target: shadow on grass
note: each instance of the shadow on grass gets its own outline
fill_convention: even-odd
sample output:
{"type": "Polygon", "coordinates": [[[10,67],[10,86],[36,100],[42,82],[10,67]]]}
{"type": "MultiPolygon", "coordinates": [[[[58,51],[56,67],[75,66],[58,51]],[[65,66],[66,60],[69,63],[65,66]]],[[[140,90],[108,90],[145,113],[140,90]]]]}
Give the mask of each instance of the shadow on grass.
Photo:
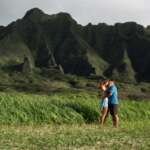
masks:
{"type": "Polygon", "coordinates": [[[90,123],[97,122],[98,116],[99,118],[99,113],[95,110],[89,106],[83,105],[84,104],[72,103],[68,103],[63,106],[68,107],[72,109],[81,115],[82,115],[86,123],[90,123]]]}

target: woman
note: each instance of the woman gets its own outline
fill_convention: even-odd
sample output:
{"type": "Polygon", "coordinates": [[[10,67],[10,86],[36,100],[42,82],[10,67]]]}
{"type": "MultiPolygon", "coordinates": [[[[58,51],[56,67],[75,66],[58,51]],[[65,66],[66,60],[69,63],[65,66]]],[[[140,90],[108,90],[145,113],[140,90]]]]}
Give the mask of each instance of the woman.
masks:
{"type": "Polygon", "coordinates": [[[106,97],[107,93],[106,94],[107,88],[107,82],[109,81],[104,81],[100,83],[98,87],[100,90],[101,92],[102,90],[103,95],[102,93],[102,97],[99,102],[100,108],[100,124],[103,125],[105,120],[105,118],[108,112],[108,97],[106,97]]]}

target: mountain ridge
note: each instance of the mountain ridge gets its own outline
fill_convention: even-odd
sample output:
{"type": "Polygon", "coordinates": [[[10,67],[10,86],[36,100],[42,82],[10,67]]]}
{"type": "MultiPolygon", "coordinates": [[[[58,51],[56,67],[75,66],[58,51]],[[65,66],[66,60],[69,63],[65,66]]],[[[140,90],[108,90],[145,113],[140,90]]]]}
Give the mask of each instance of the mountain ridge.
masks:
{"type": "Polygon", "coordinates": [[[72,18],[70,14],[66,13],[60,13],[52,15],[45,14],[43,11],[38,8],[34,8],[26,12],[23,18],[16,21],[12,23],[5,27],[0,27],[0,65],[4,67],[13,63],[18,64],[23,63],[24,57],[27,57],[33,68],[35,67],[42,68],[48,68],[52,66],[60,65],[63,69],[65,73],[74,74],[84,76],[88,76],[92,74],[98,75],[104,77],[115,78],[113,79],[126,81],[128,80],[132,82],[137,81],[150,81],[150,70],[149,72],[150,64],[149,60],[150,56],[150,36],[149,27],[145,28],[142,26],[134,22],[118,23],[114,25],[108,25],[104,23],[100,23],[96,25],[89,24],[85,26],[80,25],[72,18]],[[117,70],[117,76],[115,75],[117,70]]]}

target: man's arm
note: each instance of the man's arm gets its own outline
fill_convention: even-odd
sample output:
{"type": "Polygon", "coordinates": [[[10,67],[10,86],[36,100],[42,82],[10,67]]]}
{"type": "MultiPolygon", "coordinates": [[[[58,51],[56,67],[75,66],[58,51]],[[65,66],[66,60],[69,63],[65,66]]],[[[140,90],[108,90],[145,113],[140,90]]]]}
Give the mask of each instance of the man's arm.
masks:
{"type": "Polygon", "coordinates": [[[104,98],[112,96],[113,92],[113,87],[110,87],[105,93],[103,97],[104,98]]]}
{"type": "Polygon", "coordinates": [[[110,97],[112,94],[111,92],[106,92],[108,93],[104,94],[103,99],[110,97]]]}

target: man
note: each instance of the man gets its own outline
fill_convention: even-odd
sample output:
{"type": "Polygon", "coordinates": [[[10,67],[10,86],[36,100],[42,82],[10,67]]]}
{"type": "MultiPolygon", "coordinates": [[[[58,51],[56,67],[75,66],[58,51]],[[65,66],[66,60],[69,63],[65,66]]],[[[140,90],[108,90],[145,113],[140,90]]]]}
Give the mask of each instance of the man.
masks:
{"type": "MultiPolygon", "coordinates": [[[[118,127],[119,122],[118,111],[118,104],[119,106],[118,95],[117,88],[114,83],[114,81],[110,80],[109,79],[107,83],[108,87],[107,91],[108,103],[108,110],[110,113],[112,117],[113,125],[116,127],[118,127]]],[[[108,116],[107,114],[106,118],[108,116]]]]}

